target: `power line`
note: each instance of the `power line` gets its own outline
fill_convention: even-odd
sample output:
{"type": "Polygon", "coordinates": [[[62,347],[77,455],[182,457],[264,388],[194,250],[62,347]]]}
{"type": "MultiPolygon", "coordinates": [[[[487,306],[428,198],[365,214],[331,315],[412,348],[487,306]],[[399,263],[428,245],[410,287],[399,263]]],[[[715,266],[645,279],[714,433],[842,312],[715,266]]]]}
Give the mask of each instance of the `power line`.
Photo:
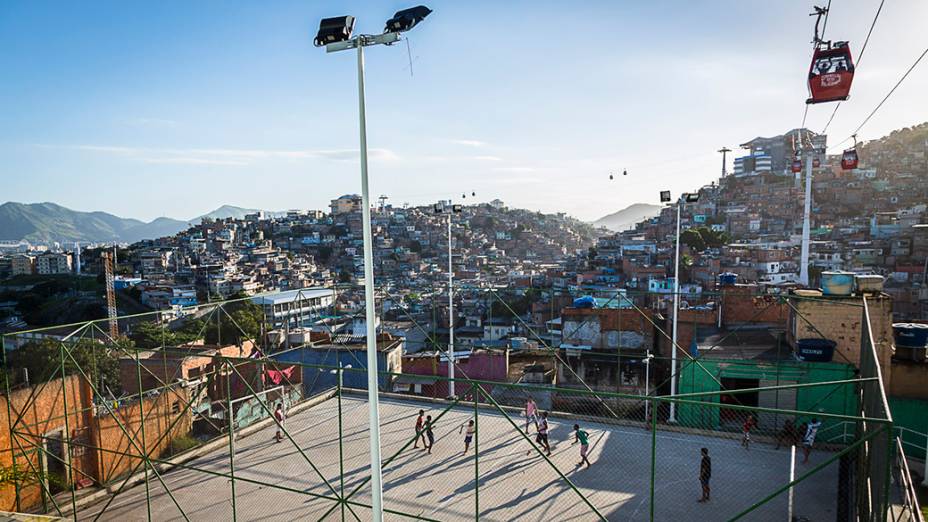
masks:
{"type": "MultiPolygon", "coordinates": [[[[885,0],[881,0],[873,20],[871,24],[864,42],[857,57],[855,67],[859,68],[861,59],[865,51],[877,21],[881,13],[885,0]]],[[[838,102],[835,107],[831,115],[823,129],[822,134],[826,133],[828,128],[833,120],[839,107],[840,107],[842,102],[838,102]]]]}

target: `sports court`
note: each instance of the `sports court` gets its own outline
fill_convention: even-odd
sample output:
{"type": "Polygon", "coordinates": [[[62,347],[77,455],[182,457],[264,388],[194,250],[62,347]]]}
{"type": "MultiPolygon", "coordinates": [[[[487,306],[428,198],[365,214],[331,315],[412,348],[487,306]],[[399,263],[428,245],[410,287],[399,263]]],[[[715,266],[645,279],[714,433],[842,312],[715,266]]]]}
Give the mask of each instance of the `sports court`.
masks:
{"type": "MultiPolygon", "coordinates": [[[[479,470],[472,453],[463,457],[463,435],[458,434],[459,427],[474,415],[474,406],[461,404],[435,422],[435,444],[431,455],[411,446],[384,468],[384,508],[436,520],[474,520],[477,508],[481,520],[596,520],[597,516],[584,501],[581,494],[610,520],[648,520],[650,516],[651,433],[645,429],[590,422],[580,423],[590,434],[592,468],[577,468],[579,446],[573,445],[572,420],[551,416],[552,463],[578,488],[579,494],[536,452],[527,453],[531,446],[498,411],[481,407],[478,420],[479,470]],[[479,477],[479,492],[475,490],[475,476],[479,477]]],[[[343,486],[347,495],[369,476],[366,401],[358,395],[343,396],[343,465],[339,461],[338,402],[334,397],[286,420],[286,428],[329,484],[324,483],[291,442],[274,443],[275,426],[235,441],[234,465],[237,520],[342,520],[341,506],[336,501],[309,494],[336,496],[343,486]]],[[[789,482],[790,451],[757,442],[745,451],[737,439],[657,431],[655,459],[654,514],[656,520],[727,520],[789,482]],[[698,477],[700,447],[708,447],[713,462],[711,503],[697,503],[700,493],[698,477]]],[[[190,520],[233,520],[231,480],[207,472],[228,474],[232,468],[228,446],[186,464],[197,469],[178,469],[162,474],[166,484],[190,520]]],[[[381,401],[382,453],[386,461],[411,439],[418,408],[436,417],[445,405],[387,397],[381,401]]],[[[797,485],[794,492],[794,514],[814,520],[834,519],[838,494],[838,463],[833,463],[797,485]]],[[[147,520],[146,486],[139,485],[120,494],[104,512],[101,520],[147,520]]],[[[158,480],[149,478],[151,518],[157,520],[185,520],[158,480]]],[[[786,519],[787,495],[781,494],[742,520],[786,519]]],[[[797,464],[797,477],[833,455],[816,450],[808,464],[797,464]]],[[[94,519],[104,506],[102,502],[81,510],[80,519],[94,519]]],[[[369,488],[363,486],[350,500],[370,504],[369,488]]],[[[351,506],[360,520],[370,520],[369,509],[351,506]]],[[[387,520],[411,519],[388,512],[387,520]]],[[[345,520],[356,519],[346,509],[345,520]]]]}

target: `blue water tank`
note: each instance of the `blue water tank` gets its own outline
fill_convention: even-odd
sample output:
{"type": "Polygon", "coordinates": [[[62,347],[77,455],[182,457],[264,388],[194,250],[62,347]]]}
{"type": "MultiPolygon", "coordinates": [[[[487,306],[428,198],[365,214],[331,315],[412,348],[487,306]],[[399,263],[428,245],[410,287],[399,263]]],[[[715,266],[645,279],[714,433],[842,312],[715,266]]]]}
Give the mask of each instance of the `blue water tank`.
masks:
{"type": "Polygon", "coordinates": [[[809,362],[829,362],[832,360],[836,344],[833,340],[817,338],[798,339],[796,349],[797,355],[801,360],[809,362]]]}
{"type": "Polygon", "coordinates": [[[737,283],[738,275],[730,272],[726,272],[719,275],[719,284],[722,286],[732,286],[737,283]]]}
{"type": "Polygon", "coordinates": [[[821,276],[821,284],[824,295],[844,296],[848,296],[853,293],[854,285],[854,279],[855,273],[847,272],[833,271],[835,272],[823,272],[821,276]]]}
{"type": "Polygon", "coordinates": [[[595,299],[591,296],[584,296],[579,298],[578,298],[573,301],[573,308],[595,308],[595,299]]]}
{"type": "Polygon", "coordinates": [[[895,343],[897,346],[917,348],[928,347],[928,324],[908,323],[894,323],[893,326],[895,343]]]}

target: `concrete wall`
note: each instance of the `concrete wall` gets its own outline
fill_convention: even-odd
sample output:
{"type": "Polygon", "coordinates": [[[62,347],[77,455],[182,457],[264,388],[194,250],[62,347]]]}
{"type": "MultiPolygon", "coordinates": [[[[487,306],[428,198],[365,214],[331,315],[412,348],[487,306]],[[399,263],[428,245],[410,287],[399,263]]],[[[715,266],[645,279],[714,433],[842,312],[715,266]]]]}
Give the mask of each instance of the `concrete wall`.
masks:
{"type": "MultiPolygon", "coordinates": [[[[824,337],[837,343],[834,361],[849,363],[859,367],[862,324],[862,301],[860,297],[846,297],[848,298],[796,299],[789,300],[796,311],[790,313],[787,335],[787,339],[793,347],[798,339],[824,337]]],[[[888,390],[892,381],[891,361],[893,346],[892,313],[892,299],[886,296],[867,297],[870,314],[871,330],[885,386],[888,390]]]]}
{"type": "MultiPolygon", "coordinates": [[[[455,377],[459,378],[503,382],[507,382],[509,361],[509,351],[489,352],[480,351],[472,353],[469,358],[457,360],[455,377]]],[[[444,377],[448,375],[448,362],[442,361],[437,357],[404,357],[403,368],[404,373],[420,375],[436,375],[444,377]]],[[[422,384],[422,394],[430,397],[443,398],[448,396],[448,381],[439,380],[432,384],[422,384]]],[[[467,391],[467,383],[457,383],[455,392],[460,395],[467,391]]],[[[485,386],[486,391],[491,391],[493,387],[485,386]]]]}
{"type": "MultiPolygon", "coordinates": [[[[909,399],[928,400],[928,364],[922,363],[899,361],[893,361],[892,365],[890,386],[886,394],[893,397],[909,399]]],[[[924,411],[928,415],[928,408],[924,411]]]]}

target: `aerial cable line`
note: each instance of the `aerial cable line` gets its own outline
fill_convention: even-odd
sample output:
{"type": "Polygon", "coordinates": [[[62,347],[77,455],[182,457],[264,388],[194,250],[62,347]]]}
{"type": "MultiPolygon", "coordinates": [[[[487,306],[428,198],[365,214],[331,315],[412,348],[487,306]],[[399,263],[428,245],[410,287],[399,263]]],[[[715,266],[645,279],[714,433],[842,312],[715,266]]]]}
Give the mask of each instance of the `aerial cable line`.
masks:
{"type": "MultiPolygon", "coordinates": [[[[877,21],[881,13],[885,0],[881,0],[880,4],[869,29],[867,35],[855,62],[858,69],[861,62],[860,61],[865,51],[877,21]]],[[[822,135],[826,133],[828,128],[833,120],[839,107],[841,106],[841,102],[838,102],[835,107],[832,114],[828,120],[822,131],[822,135]]]]}
{"type": "Polygon", "coordinates": [[[921,61],[928,53],[928,48],[926,48],[919,56],[881,101],[856,129],[847,138],[832,147],[837,147],[851,139],[863,128],[885,103],[921,61]]]}

